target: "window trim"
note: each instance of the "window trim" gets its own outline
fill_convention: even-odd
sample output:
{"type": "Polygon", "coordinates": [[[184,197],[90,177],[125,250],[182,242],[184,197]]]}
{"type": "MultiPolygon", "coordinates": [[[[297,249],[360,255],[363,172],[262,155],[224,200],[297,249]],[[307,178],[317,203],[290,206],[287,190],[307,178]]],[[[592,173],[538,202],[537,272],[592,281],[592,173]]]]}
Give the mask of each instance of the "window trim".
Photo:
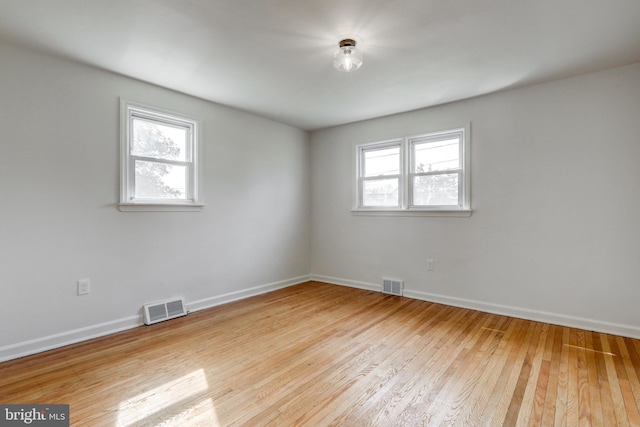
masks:
{"type": "MultiPolygon", "coordinates": [[[[141,103],[120,98],[120,202],[118,206],[119,210],[124,212],[137,211],[165,211],[169,212],[184,211],[200,211],[204,206],[201,202],[201,170],[200,163],[202,146],[201,141],[201,126],[199,120],[194,117],[141,103]],[[131,155],[131,124],[134,117],[157,121],[189,128],[192,141],[188,149],[191,156],[191,161],[177,163],[186,164],[190,171],[187,178],[188,200],[162,199],[134,199],[134,167],[136,159],[146,160],[145,157],[131,155]]],[[[176,163],[170,160],[165,163],[176,163]]]]}
{"type": "MultiPolygon", "coordinates": [[[[453,126],[443,130],[431,131],[404,137],[375,142],[355,143],[355,176],[353,188],[353,205],[351,211],[354,215],[392,216],[440,216],[467,217],[471,216],[470,171],[470,122],[462,126],[453,126]],[[460,168],[452,171],[459,174],[462,178],[458,180],[459,190],[459,206],[444,205],[432,206],[414,205],[412,191],[415,174],[412,167],[414,160],[413,147],[416,142],[427,139],[437,139],[450,134],[461,134],[460,154],[461,158],[460,168]],[[363,152],[373,147],[391,146],[395,144],[400,144],[401,162],[399,193],[399,207],[387,207],[378,206],[372,207],[363,206],[362,201],[363,196],[362,189],[363,152]]],[[[443,173],[451,173],[451,171],[443,171],[443,173]]]]}

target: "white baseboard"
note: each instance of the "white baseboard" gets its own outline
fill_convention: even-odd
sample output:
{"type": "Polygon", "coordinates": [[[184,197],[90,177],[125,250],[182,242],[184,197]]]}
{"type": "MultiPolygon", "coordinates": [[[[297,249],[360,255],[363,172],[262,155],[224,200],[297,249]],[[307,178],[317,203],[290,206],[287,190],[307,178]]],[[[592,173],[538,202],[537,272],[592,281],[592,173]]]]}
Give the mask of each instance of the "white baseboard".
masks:
{"type": "Polygon", "coordinates": [[[142,315],[137,315],[73,330],[34,339],[6,346],[0,347],[0,362],[18,358],[69,345],[133,328],[143,324],[142,315]]]}
{"type": "Polygon", "coordinates": [[[327,276],[312,274],[309,280],[332,284],[362,289],[374,291],[381,291],[383,286],[373,284],[366,282],[357,281],[327,276]]]}
{"type": "MultiPolygon", "coordinates": [[[[47,336],[0,347],[0,362],[19,358],[76,343],[134,328],[143,325],[143,318],[140,314],[116,320],[47,336]]],[[[302,276],[280,281],[204,299],[185,303],[191,312],[269,292],[302,283],[310,280],[310,276],[302,276]]]]}
{"type": "Polygon", "coordinates": [[[307,275],[294,278],[262,285],[255,287],[199,300],[185,303],[190,311],[198,311],[224,304],[235,301],[281,289],[309,281],[311,276],[307,275]]]}
{"type": "MultiPolygon", "coordinates": [[[[404,297],[469,309],[495,314],[564,326],[598,332],[640,339],[640,327],[559,314],[502,305],[430,293],[408,289],[404,289],[403,293],[404,297]]],[[[380,291],[382,286],[369,283],[312,274],[311,280],[363,289],[380,291]]]]}

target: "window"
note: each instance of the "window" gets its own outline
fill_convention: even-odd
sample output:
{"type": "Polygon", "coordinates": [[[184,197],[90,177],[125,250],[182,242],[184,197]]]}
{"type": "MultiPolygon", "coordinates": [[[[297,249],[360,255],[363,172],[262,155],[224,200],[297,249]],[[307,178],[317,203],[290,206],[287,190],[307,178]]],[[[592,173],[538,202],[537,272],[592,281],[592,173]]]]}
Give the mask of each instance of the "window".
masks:
{"type": "Polygon", "coordinates": [[[198,202],[198,124],[196,120],[128,101],[122,99],[121,106],[121,210],[189,210],[202,207],[198,202]]]}
{"type": "Polygon", "coordinates": [[[360,205],[363,207],[373,207],[400,208],[402,185],[401,175],[402,167],[402,150],[401,141],[394,141],[386,143],[370,145],[362,148],[361,153],[361,172],[360,183],[361,191],[360,205]]]}
{"type": "Polygon", "coordinates": [[[469,168],[468,127],[464,127],[394,140],[357,145],[356,199],[354,213],[403,213],[422,214],[437,213],[441,214],[470,213],[469,188],[469,168]]]}

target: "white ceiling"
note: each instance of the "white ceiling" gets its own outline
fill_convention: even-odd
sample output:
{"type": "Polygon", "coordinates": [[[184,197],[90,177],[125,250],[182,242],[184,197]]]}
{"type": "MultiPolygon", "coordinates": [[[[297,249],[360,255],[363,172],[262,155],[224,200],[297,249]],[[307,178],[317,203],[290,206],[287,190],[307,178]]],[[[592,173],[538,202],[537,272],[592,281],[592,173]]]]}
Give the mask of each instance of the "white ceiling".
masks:
{"type": "Polygon", "coordinates": [[[640,0],[0,0],[0,37],[92,65],[310,130],[421,108],[519,86],[523,86],[640,61],[640,0]],[[343,73],[332,69],[332,54],[341,38],[352,36],[364,52],[364,66],[354,73],[343,73]]]}

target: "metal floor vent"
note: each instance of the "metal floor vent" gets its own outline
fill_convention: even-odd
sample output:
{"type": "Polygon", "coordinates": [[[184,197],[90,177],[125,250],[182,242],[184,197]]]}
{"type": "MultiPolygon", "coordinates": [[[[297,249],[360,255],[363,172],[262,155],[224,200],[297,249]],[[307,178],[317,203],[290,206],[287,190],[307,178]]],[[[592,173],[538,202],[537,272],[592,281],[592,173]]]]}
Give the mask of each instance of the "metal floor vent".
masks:
{"type": "Polygon", "coordinates": [[[187,314],[183,298],[174,300],[158,303],[144,305],[144,323],[149,325],[174,318],[186,315],[187,314]]]}
{"type": "Polygon", "coordinates": [[[383,283],[382,292],[388,294],[400,296],[404,295],[403,294],[403,281],[391,279],[383,279],[383,283]]]}

